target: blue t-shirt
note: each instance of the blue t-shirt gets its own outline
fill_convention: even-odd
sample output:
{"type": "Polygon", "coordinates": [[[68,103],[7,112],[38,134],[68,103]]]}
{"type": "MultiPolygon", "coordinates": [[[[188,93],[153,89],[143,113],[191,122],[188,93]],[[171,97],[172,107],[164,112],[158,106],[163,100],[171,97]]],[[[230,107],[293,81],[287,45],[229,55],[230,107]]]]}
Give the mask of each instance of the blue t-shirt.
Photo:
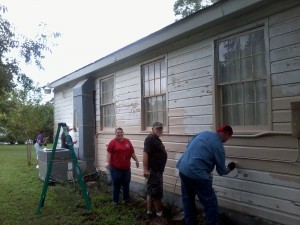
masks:
{"type": "Polygon", "coordinates": [[[217,132],[205,131],[199,133],[191,140],[182,156],[177,163],[176,168],[182,173],[186,176],[195,179],[210,179],[210,175],[216,165],[216,169],[219,175],[224,175],[228,174],[225,164],[225,153],[222,141],[220,136],[217,132]]]}

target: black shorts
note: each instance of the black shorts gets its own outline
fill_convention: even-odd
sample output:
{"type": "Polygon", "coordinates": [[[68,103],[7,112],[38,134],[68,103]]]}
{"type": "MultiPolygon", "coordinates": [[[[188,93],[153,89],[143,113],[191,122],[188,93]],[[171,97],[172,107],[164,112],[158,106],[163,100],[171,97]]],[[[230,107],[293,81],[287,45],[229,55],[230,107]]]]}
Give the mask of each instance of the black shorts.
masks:
{"type": "Polygon", "coordinates": [[[150,176],[147,183],[147,195],[149,195],[152,199],[157,200],[161,200],[163,197],[163,173],[161,172],[155,172],[151,171],[150,176]]]}

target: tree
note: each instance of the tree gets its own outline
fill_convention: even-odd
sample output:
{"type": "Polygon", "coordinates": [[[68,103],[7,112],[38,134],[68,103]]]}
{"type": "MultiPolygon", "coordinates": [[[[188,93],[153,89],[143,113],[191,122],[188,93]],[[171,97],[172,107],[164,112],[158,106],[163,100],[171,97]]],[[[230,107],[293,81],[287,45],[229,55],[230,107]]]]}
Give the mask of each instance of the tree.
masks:
{"type": "Polygon", "coordinates": [[[220,0],[176,0],[175,4],[174,2],[173,10],[175,14],[175,16],[181,16],[181,18],[184,18],[198,11],[199,10],[204,8],[219,1],[220,0]]]}
{"type": "Polygon", "coordinates": [[[32,80],[27,76],[23,74],[19,66],[21,61],[19,60],[21,59],[26,63],[33,63],[40,69],[44,69],[41,62],[45,57],[45,52],[51,52],[49,45],[52,44],[53,46],[57,45],[53,42],[49,44],[48,40],[53,40],[61,35],[60,33],[54,32],[45,32],[46,24],[42,23],[39,25],[40,31],[36,35],[35,39],[33,40],[21,34],[15,33],[15,28],[9,21],[4,18],[4,14],[7,12],[7,8],[0,4],[0,98],[6,98],[17,85],[17,84],[26,86],[26,88],[33,88],[32,84],[33,84],[32,80]]]}
{"type": "Polygon", "coordinates": [[[34,138],[39,129],[43,128],[48,136],[53,137],[53,102],[49,102],[45,104],[41,104],[41,88],[34,86],[32,79],[22,72],[19,64],[23,61],[28,64],[33,62],[39,69],[43,69],[42,61],[45,57],[46,52],[51,52],[49,45],[55,46],[54,39],[59,37],[60,33],[46,31],[46,24],[42,23],[39,26],[40,30],[33,40],[21,34],[16,33],[14,26],[3,17],[7,10],[6,6],[0,5],[0,135],[1,139],[6,138],[6,141],[16,142],[15,141],[23,142],[30,138],[34,138]]]}

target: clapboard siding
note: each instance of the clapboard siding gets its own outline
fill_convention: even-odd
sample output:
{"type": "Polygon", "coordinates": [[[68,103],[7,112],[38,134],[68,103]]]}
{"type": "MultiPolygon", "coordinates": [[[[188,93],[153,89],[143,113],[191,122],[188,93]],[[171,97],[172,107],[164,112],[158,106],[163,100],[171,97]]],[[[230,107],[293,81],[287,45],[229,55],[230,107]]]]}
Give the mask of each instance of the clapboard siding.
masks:
{"type": "MultiPolygon", "coordinates": [[[[291,136],[291,102],[300,101],[300,6],[298,6],[265,18],[253,19],[258,16],[256,12],[250,13],[245,19],[252,17],[252,21],[245,26],[238,26],[242,22],[235,18],[229,29],[224,33],[220,33],[195,43],[184,45],[184,40],[190,39],[184,37],[181,42],[182,47],[175,50],[162,52],[157,55],[123,69],[109,74],[99,74],[95,81],[96,99],[96,156],[97,160],[96,165],[98,169],[105,171],[107,145],[114,136],[114,129],[101,131],[99,81],[104,77],[115,76],[115,92],[116,126],[124,129],[125,135],[132,143],[140,163],[140,168],[136,168],[133,160],[131,161],[132,169],[132,181],[144,185],[145,180],[143,176],[142,160],[144,141],[148,134],[141,128],[142,105],[141,65],[145,64],[163,57],[166,63],[167,73],[167,126],[164,134],[161,138],[168,154],[168,158],[164,174],[164,190],[180,195],[180,180],[175,165],[183,153],[189,140],[198,132],[206,130],[213,130],[219,120],[216,108],[218,94],[216,88],[214,44],[216,40],[243,32],[264,25],[266,40],[268,81],[268,91],[270,102],[270,123],[265,130],[254,133],[240,133],[234,132],[234,136],[225,144],[226,162],[233,161],[237,162],[237,169],[227,176],[219,177],[214,170],[214,187],[218,196],[220,205],[237,211],[289,225],[298,225],[300,220],[300,189],[299,144],[297,139],[291,136]]],[[[55,92],[55,121],[63,121],[71,124],[73,120],[73,105],[72,88],[55,92]]],[[[282,1],[270,2],[270,8],[265,9],[269,16],[274,12],[276,4],[283,4],[282,1]]],[[[198,35],[193,35],[194,40],[198,35]]]]}
{"type": "MultiPolygon", "coordinates": [[[[55,110],[54,111],[54,120],[58,122],[56,123],[63,122],[68,124],[68,125],[72,127],[73,123],[73,89],[71,88],[69,88],[55,94],[54,105],[55,110]]],[[[55,128],[57,128],[57,124],[53,124],[55,125],[55,128]]]]}
{"type": "Polygon", "coordinates": [[[169,94],[169,100],[171,100],[183,98],[197,97],[207,95],[211,95],[212,93],[212,86],[204,86],[206,87],[191,88],[187,90],[183,90],[171,92],[169,94]]]}
{"type": "Polygon", "coordinates": [[[260,147],[267,147],[274,148],[274,151],[277,147],[278,148],[297,149],[297,139],[296,139],[289,134],[284,135],[278,134],[274,134],[270,133],[265,135],[254,137],[248,136],[241,137],[237,135],[237,137],[232,138],[227,142],[226,143],[227,146],[241,146],[260,147]]]}
{"type": "MultiPolygon", "coordinates": [[[[272,126],[274,131],[287,132],[291,132],[291,102],[298,101],[300,100],[300,39],[299,37],[300,33],[300,7],[296,7],[291,9],[270,17],[269,21],[270,53],[271,90],[272,98],[272,126]]],[[[282,157],[284,160],[286,157],[282,157]]]]}
{"type": "Polygon", "coordinates": [[[274,37],[270,39],[270,50],[277,49],[291,45],[300,43],[299,42],[300,29],[295,31],[282,35],[274,37]]]}
{"type": "Polygon", "coordinates": [[[282,23],[282,22],[290,20],[296,18],[294,17],[299,17],[300,7],[298,6],[295,7],[288,10],[286,10],[277,14],[273,16],[269,17],[269,23],[270,27],[274,25],[276,25],[282,23]]]}
{"type": "MultiPolygon", "coordinates": [[[[300,24],[300,18],[299,13],[298,11],[298,16],[273,25],[271,27],[270,25],[269,36],[272,37],[282,35],[287,33],[299,30],[300,24]]],[[[293,15],[296,16],[296,15],[297,14],[293,15]]],[[[300,11],[299,8],[298,10],[300,11]]]]}
{"type": "Polygon", "coordinates": [[[255,159],[259,160],[280,161],[286,161],[291,162],[297,160],[298,153],[297,149],[275,148],[277,149],[265,147],[256,147],[242,146],[234,147],[236,146],[231,146],[226,149],[227,156],[229,157],[240,158],[255,159]]]}
{"type": "Polygon", "coordinates": [[[272,108],[273,110],[277,110],[290,109],[291,105],[291,102],[295,102],[300,101],[300,97],[299,95],[297,96],[287,97],[273,98],[272,101],[272,108]]]}
{"type": "MultiPolygon", "coordinates": [[[[293,71],[285,72],[284,73],[272,74],[272,78],[271,76],[272,82],[272,86],[282,85],[285,84],[289,84],[300,83],[300,80],[299,71],[297,70],[293,71]]],[[[300,55],[300,49],[299,47],[298,51],[299,57],[300,55]]],[[[300,48],[300,45],[299,46],[300,48]]]]}
{"type": "Polygon", "coordinates": [[[272,62],[280,60],[289,59],[295,57],[299,57],[300,55],[300,44],[296,44],[294,45],[288,46],[281,48],[270,51],[270,61],[272,62]]]}
{"type": "Polygon", "coordinates": [[[198,106],[186,108],[185,107],[179,108],[169,109],[168,116],[169,114],[169,117],[187,116],[207,115],[212,115],[213,112],[212,105],[209,105],[205,106],[198,106]]]}
{"type": "MultiPolygon", "coordinates": [[[[271,72],[272,74],[291,71],[298,70],[300,70],[300,57],[295,57],[293,58],[276,62],[272,63],[271,66],[271,72]]],[[[299,34],[300,36],[300,31],[299,34]]],[[[299,40],[299,37],[298,38],[299,40]]]]}

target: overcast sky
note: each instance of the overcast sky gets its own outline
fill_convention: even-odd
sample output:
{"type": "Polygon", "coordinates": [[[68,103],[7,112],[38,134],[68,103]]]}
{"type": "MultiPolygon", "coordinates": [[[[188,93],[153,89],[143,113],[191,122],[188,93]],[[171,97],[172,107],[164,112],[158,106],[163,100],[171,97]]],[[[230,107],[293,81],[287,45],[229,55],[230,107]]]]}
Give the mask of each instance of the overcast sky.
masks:
{"type": "Polygon", "coordinates": [[[35,35],[38,25],[42,22],[46,23],[49,31],[60,32],[62,36],[58,39],[58,46],[52,49],[53,53],[47,56],[43,63],[45,71],[39,71],[33,66],[24,66],[23,69],[25,73],[41,86],[53,81],[97,60],[170,24],[175,22],[173,7],[175,0],[87,0],[28,0],[24,1],[20,0],[1,0],[1,4],[8,6],[8,11],[5,15],[18,29],[22,33],[29,36],[35,35]]]}

